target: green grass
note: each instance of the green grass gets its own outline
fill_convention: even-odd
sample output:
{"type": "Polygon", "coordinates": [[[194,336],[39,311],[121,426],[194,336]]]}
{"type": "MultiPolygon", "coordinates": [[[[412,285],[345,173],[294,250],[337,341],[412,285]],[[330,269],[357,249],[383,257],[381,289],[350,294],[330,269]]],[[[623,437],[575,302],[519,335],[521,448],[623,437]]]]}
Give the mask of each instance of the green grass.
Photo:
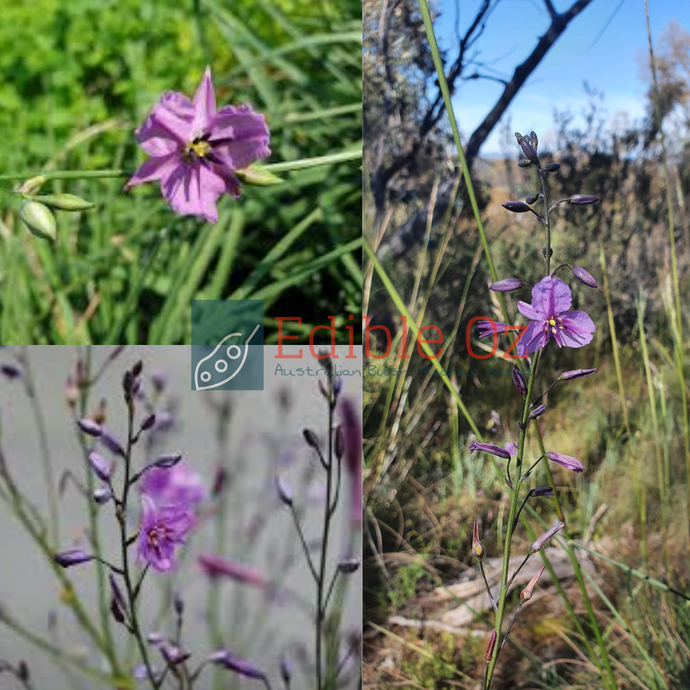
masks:
{"type": "MultiPolygon", "coordinates": [[[[276,187],[246,186],[241,201],[222,200],[217,226],[173,215],[154,184],[124,194],[123,179],[47,180],[40,192],[71,192],[98,204],[95,210],[77,214],[58,213],[58,242],[50,244],[30,235],[17,216],[19,197],[11,192],[16,182],[0,181],[0,341],[4,343],[189,343],[191,299],[264,298],[266,316],[301,316],[305,325],[320,325],[328,314],[357,313],[361,307],[361,171],[357,151],[361,149],[361,4],[355,0],[340,2],[191,0],[173,4],[162,0],[78,0],[65,4],[52,0],[22,1],[4,10],[0,38],[7,47],[0,59],[0,121],[7,153],[0,162],[0,176],[31,171],[133,169],[143,160],[132,134],[163,90],[193,92],[207,63],[212,66],[219,104],[247,102],[267,115],[272,137],[272,156],[267,162],[284,182],[276,187]],[[301,168],[298,161],[320,157],[319,164],[301,168]]],[[[267,340],[275,337],[275,321],[267,319],[267,340]]]]}

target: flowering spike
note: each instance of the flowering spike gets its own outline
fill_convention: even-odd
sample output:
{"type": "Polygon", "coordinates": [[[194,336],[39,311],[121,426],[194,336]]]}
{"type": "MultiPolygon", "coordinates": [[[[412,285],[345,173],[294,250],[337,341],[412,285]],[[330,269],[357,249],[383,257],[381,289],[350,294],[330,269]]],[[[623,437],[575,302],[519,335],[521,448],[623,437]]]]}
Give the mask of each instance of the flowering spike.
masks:
{"type": "Polygon", "coordinates": [[[520,595],[520,599],[524,602],[529,601],[532,597],[534,587],[545,569],[543,565],[540,569],[530,581],[526,587],[521,591],[520,595]]]}
{"type": "Polygon", "coordinates": [[[521,201],[513,200],[511,201],[503,202],[502,206],[508,210],[514,213],[524,213],[530,211],[530,207],[525,203],[521,201]]]}
{"type": "Polygon", "coordinates": [[[559,377],[559,379],[564,381],[577,379],[587,377],[592,375],[598,373],[599,369],[597,367],[592,369],[584,369],[570,370],[562,373],[559,377]]]}
{"type": "Polygon", "coordinates": [[[578,473],[583,472],[585,468],[580,461],[568,455],[555,452],[548,452],[546,457],[567,469],[568,469],[578,473]]]}
{"type": "Polygon", "coordinates": [[[595,279],[584,268],[577,266],[572,266],[572,272],[574,277],[582,283],[591,288],[598,288],[598,285],[595,279]]]}
{"type": "Polygon", "coordinates": [[[502,447],[492,444],[477,442],[472,442],[469,447],[470,453],[477,451],[486,452],[504,459],[510,459],[510,453],[502,447]]]}
{"type": "Polygon", "coordinates": [[[579,205],[587,205],[595,203],[599,201],[598,197],[590,195],[579,194],[575,194],[570,196],[567,200],[572,204],[579,205]]]}
{"type": "Polygon", "coordinates": [[[516,367],[514,367],[512,373],[512,380],[515,387],[521,396],[526,397],[528,390],[526,381],[524,376],[520,370],[516,367]]]}
{"type": "Polygon", "coordinates": [[[94,556],[87,553],[80,549],[72,549],[58,553],[53,556],[53,560],[59,565],[64,568],[67,568],[88,562],[94,559],[94,556]]]}
{"type": "Polygon", "coordinates": [[[549,530],[535,541],[531,544],[530,553],[533,554],[539,552],[548,541],[564,527],[564,522],[559,521],[549,530]]]}
{"type": "Polygon", "coordinates": [[[479,520],[475,518],[473,524],[473,529],[472,550],[477,559],[481,561],[484,555],[484,548],[479,538],[479,520]]]}
{"type": "Polygon", "coordinates": [[[497,635],[496,629],[493,629],[490,637],[485,656],[485,661],[490,662],[492,657],[495,644],[496,643],[497,635]]]}
{"type": "Polygon", "coordinates": [[[489,285],[489,289],[493,291],[500,292],[507,292],[516,290],[523,286],[524,284],[522,280],[515,278],[507,278],[495,282],[489,285]]]}

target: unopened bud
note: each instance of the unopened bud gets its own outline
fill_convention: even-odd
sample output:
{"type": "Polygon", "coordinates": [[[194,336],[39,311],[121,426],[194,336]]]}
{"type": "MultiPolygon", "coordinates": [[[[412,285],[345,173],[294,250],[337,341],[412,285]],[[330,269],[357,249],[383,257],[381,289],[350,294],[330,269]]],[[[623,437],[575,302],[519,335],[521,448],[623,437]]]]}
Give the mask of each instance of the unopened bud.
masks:
{"type": "Polygon", "coordinates": [[[521,396],[526,397],[528,390],[526,381],[521,371],[517,367],[513,367],[512,376],[513,383],[515,387],[521,396]]]}
{"type": "Polygon", "coordinates": [[[163,469],[168,469],[173,467],[181,461],[182,457],[181,453],[174,453],[172,454],[163,455],[159,458],[153,463],[155,467],[163,469]]]}
{"type": "Polygon", "coordinates": [[[595,279],[583,268],[579,266],[572,266],[572,272],[575,278],[582,283],[591,288],[598,288],[598,285],[595,279]]]}
{"type": "Polygon", "coordinates": [[[359,569],[360,563],[359,558],[353,557],[342,557],[338,562],[337,568],[340,573],[345,574],[351,574],[355,572],[359,569]]]}
{"type": "Polygon", "coordinates": [[[520,159],[518,162],[518,166],[523,168],[528,166],[532,164],[530,160],[525,158],[526,159],[520,159]]]}
{"type": "Polygon", "coordinates": [[[88,210],[96,207],[94,204],[74,195],[65,193],[63,194],[47,195],[31,197],[32,200],[39,202],[53,209],[70,212],[74,212],[88,210]]]}
{"type": "Polygon", "coordinates": [[[538,139],[537,134],[533,131],[531,131],[529,135],[529,139],[531,144],[535,150],[538,148],[538,139]]]}
{"type": "Polygon", "coordinates": [[[303,435],[305,440],[308,445],[316,449],[319,449],[319,444],[318,439],[316,435],[312,430],[308,429],[303,429],[303,435]]]}
{"type": "Polygon", "coordinates": [[[545,172],[549,172],[551,173],[555,172],[559,170],[561,166],[559,163],[553,162],[544,167],[543,169],[545,172]]]}
{"type": "Polygon", "coordinates": [[[489,285],[489,289],[493,291],[500,292],[507,292],[516,290],[523,286],[523,281],[519,279],[515,278],[507,278],[495,282],[489,285]]]}
{"type": "Polygon", "coordinates": [[[540,404],[532,410],[529,416],[529,419],[535,419],[543,414],[546,410],[546,406],[542,404],[540,404]]]}
{"type": "Polygon", "coordinates": [[[510,453],[505,449],[497,445],[478,442],[472,442],[469,446],[470,453],[477,451],[490,453],[491,454],[504,459],[510,459],[510,453]]]}
{"type": "Polygon", "coordinates": [[[32,234],[42,239],[46,239],[54,242],[57,237],[57,230],[55,218],[48,207],[40,203],[26,199],[20,206],[19,215],[21,219],[32,234]]]}
{"type": "Polygon", "coordinates": [[[542,195],[537,193],[531,193],[526,197],[525,202],[529,205],[531,205],[535,203],[542,195]]]}
{"type": "Polygon", "coordinates": [[[236,170],[235,173],[240,180],[246,184],[254,186],[274,186],[282,184],[286,181],[258,165],[253,165],[244,169],[236,170]]]}
{"type": "Polygon", "coordinates": [[[472,550],[477,559],[481,561],[484,555],[484,548],[480,541],[479,536],[479,523],[478,519],[474,519],[473,528],[472,550]]]}
{"type": "Polygon", "coordinates": [[[598,373],[599,369],[597,367],[592,369],[584,369],[570,370],[562,373],[559,377],[560,380],[570,380],[587,377],[592,375],[598,373]]]}
{"type": "Polygon", "coordinates": [[[64,568],[68,568],[76,565],[80,565],[94,559],[94,556],[87,553],[80,549],[72,549],[53,555],[53,560],[59,565],[64,568]]]}
{"type": "Polygon", "coordinates": [[[286,481],[279,477],[275,478],[276,489],[279,497],[282,502],[286,505],[290,507],[293,505],[293,498],[291,485],[286,481]]]}
{"type": "Polygon", "coordinates": [[[493,629],[489,641],[485,657],[485,661],[490,662],[493,656],[493,652],[497,637],[496,629],[493,629]]]}
{"type": "Polygon", "coordinates": [[[532,597],[534,587],[545,569],[545,566],[542,566],[541,568],[530,581],[526,587],[521,591],[520,595],[520,599],[524,602],[529,601],[532,597]]]}
{"type": "Polygon", "coordinates": [[[559,521],[549,530],[535,541],[531,544],[530,553],[533,554],[539,552],[548,541],[564,527],[564,523],[559,521]]]}
{"type": "Polygon", "coordinates": [[[508,210],[514,213],[524,213],[530,211],[530,207],[525,203],[521,201],[508,201],[503,203],[502,206],[508,210]]]}
{"type": "Polygon", "coordinates": [[[571,203],[577,205],[587,205],[595,203],[599,201],[599,198],[591,195],[576,194],[569,197],[568,200],[571,203]]]}

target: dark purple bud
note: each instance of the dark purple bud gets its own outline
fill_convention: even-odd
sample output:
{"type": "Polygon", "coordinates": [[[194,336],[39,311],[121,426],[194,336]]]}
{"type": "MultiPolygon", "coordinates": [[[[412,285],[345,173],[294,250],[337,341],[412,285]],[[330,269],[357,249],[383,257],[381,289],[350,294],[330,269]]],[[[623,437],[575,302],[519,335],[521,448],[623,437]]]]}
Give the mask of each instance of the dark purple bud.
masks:
{"type": "Polygon", "coordinates": [[[265,674],[256,666],[249,661],[234,657],[231,653],[225,650],[221,650],[213,653],[207,657],[207,661],[218,664],[226,669],[234,672],[246,677],[261,680],[265,679],[265,674]]]}
{"type": "Polygon", "coordinates": [[[519,393],[523,397],[527,395],[527,384],[523,374],[517,367],[513,367],[512,376],[513,383],[515,387],[519,393]]]}
{"type": "Polygon", "coordinates": [[[140,427],[140,431],[147,431],[155,425],[156,419],[156,414],[151,414],[145,418],[140,427]]]}
{"type": "Polygon", "coordinates": [[[168,666],[178,665],[189,659],[191,655],[190,653],[173,644],[164,641],[159,647],[161,655],[162,655],[168,666]]]}
{"type": "Polygon", "coordinates": [[[215,471],[211,494],[214,498],[218,496],[223,492],[227,482],[228,474],[226,468],[220,465],[215,471]]]}
{"type": "Polygon", "coordinates": [[[595,203],[599,201],[599,198],[591,195],[576,194],[571,196],[566,200],[571,203],[577,205],[587,205],[595,203]]]}
{"type": "Polygon", "coordinates": [[[558,532],[564,527],[564,522],[557,522],[553,527],[540,537],[532,544],[530,549],[530,553],[535,553],[541,550],[544,545],[558,532]]]}
{"type": "Polygon", "coordinates": [[[356,557],[341,557],[338,562],[337,568],[340,573],[345,574],[351,574],[355,572],[359,569],[360,563],[360,559],[356,557]]]}
{"type": "Polygon", "coordinates": [[[524,213],[530,211],[530,207],[525,203],[521,201],[517,201],[508,201],[503,203],[502,206],[508,210],[514,213],[524,213]]]}
{"type": "Polygon", "coordinates": [[[525,202],[529,205],[531,205],[535,203],[542,195],[537,193],[531,193],[526,197],[525,202]]]}
{"type": "Polygon", "coordinates": [[[77,424],[81,431],[86,434],[95,437],[99,437],[102,435],[103,431],[102,427],[91,419],[86,418],[77,421],[77,424]]]}
{"type": "Polygon", "coordinates": [[[555,172],[559,170],[561,166],[559,163],[554,162],[545,166],[543,169],[545,172],[549,172],[551,173],[555,172]]]}
{"type": "Polygon", "coordinates": [[[305,440],[308,445],[316,449],[319,449],[319,444],[318,439],[316,435],[312,430],[308,429],[303,429],[303,435],[305,440]]]}
{"type": "Polygon", "coordinates": [[[591,288],[598,288],[598,285],[595,279],[583,268],[579,266],[572,266],[572,272],[576,279],[587,286],[591,288]]]}
{"type": "Polygon", "coordinates": [[[163,469],[168,469],[173,467],[179,463],[182,459],[182,455],[178,453],[175,453],[164,455],[157,459],[153,464],[155,467],[163,469]]]}
{"type": "Polygon", "coordinates": [[[570,380],[582,378],[598,373],[599,369],[595,368],[593,369],[584,369],[570,370],[562,373],[559,377],[560,380],[570,380]]]}
{"type": "Polygon", "coordinates": [[[109,481],[112,475],[114,465],[104,459],[101,455],[94,451],[89,453],[88,460],[91,468],[98,477],[103,481],[109,481]]]}
{"type": "Polygon", "coordinates": [[[485,656],[485,661],[489,662],[491,661],[497,637],[496,629],[493,629],[490,637],[485,656]]]}
{"type": "Polygon", "coordinates": [[[585,468],[580,461],[570,456],[564,454],[553,452],[548,452],[546,457],[567,469],[571,470],[578,473],[583,472],[585,468]]]}
{"type": "Polygon", "coordinates": [[[108,502],[113,498],[113,490],[109,487],[101,487],[103,488],[96,489],[93,493],[93,498],[96,503],[100,505],[106,504],[108,502]]]}
{"type": "Polygon", "coordinates": [[[179,617],[183,615],[185,606],[184,605],[184,601],[179,593],[175,593],[173,603],[175,613],[179,617]]]}
{"type": "Polygon", "coordinates": [[[16,675],[18,679],[25,683],[29,680],[30,676],[29,668],[27,664],[24,660],[20,660],[17,667],[16,671],[16,675]]]}
{"type": "Polygon", "coordinates": [[[554,497],[554,492],[553,487],[547,486],[545,487],[538,487],[529,491],[530,495],[538,497],[554,497]]]}
{"type": "Polygon", "coordinates": [[[286,657],[282,657],[280,664],[280,668],[281,676],[286,687],[289,687],[290,685],[293,669],[292,661],[286,657]]]}
{"type": "Polygon", "coordinates": [[[125,599],[123,592],[118,583],[115,575],[111,572],[109,575],[109,582],[111,590],[112,597],[123,610],[126,608],[126,604],[125,599]]]}
{"type": "Polygon", "coordinates": [[[518,289],[524,285],[523,281],[519,279],[515,278],[507,278],[495,282],[488,286],[491,291],[504,292],[512,291],[518,289]]]}
{"type": "Polygon", "coordinates": [[[520,159],[518,162],[518,166],[522,168],[527,167],[532,164],[530,160],[526,158],[524,159],[520,159]]]}
{"type": "Polygon", "coordinates": [[[139,377],[143,369],[143,362],[139,359],[131,369],[132,375],[135,378],[139,377]]]}
{"type": "Polygon", "coordinates": [[[341,425],[336,429],[335,436],[335,449],[336,457],[340,460],[344,456],[345,450],[345,440],[344,431],[341,425]]]}
{"type": "Polygon", "coordinates": [[[126,347],[125,345],[119,345],[115,347],[114,347],[112,351],[110,353],[107,360],[111,361],[115,360],[122,353],[126,347]]]}
{"type": "Polygon", "coordinates": [[[101,428],[100,440],[102,444],[112,452],[123,457],[125,456],[125,452],[122,446],[112,433],[105,428],[101,428]]]}
{"type": "Polygon", "coordinates": [[[505,459],[510,459],[510,453],[502,447],[496,445],[478,442],[472,442],[469,447],[470,453],[475,451],[486,452],[505,459]]]}
{"type": "Polygon", "coordinates": [[[59,565],[64,568],[67,568],[88,562],[94,559],[94,556],[87,553],[80,549],[71,549],[54,555],[53,560],[59,565]]]}
{"type": "Polygon", "coordinates": [[[529,139],[516,132],[515,134],[518,143],[527,159],[528,159],[534,164],[539,166],[539,161],[535,147],[532,144],[529,139]]]}
{"type": "Polygon", "coordinates": [[[111,614],[116,622],[120,624],[124,624],[126,619],[123,609],[119,603],[113,598],[111,599],[110,610],[111,614]]]}
{"type": "Polygon", "coordinates": [[[281,479],[280,477],[276,477],[275,480],[276,485],[276,489],[280,499],[285,505],[289,506],[293,506],[293,499],[292,488],[290,484],[285,480],[281,479]]]}
{"type": "Polygon", "coordinates": [[[529,137],[530,142],[534,149],[536,150],[538,147],[538,139],[537,134],[533,131],[531,131],[529,137]]]}
{"type": "Polygon", "coordinates": [[[12,364],[7,364],[0,366],[0,370],[4,376],[10,380],[13,380],[21,376],[21,370],[16,366],[12,364]]]}
{"type": "Polygon", "coordinates": [[[532,410],[529,416],[529,419],[535,419],[542,415],[546,410],[546,406],[542,404],[540,404],[532,410]]]}

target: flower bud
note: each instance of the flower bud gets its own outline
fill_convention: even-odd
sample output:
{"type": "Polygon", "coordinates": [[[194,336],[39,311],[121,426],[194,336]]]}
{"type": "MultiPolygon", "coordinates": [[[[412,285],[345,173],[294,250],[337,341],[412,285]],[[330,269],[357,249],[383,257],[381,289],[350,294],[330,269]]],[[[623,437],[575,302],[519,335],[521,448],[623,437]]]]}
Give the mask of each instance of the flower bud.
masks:
{"type": "Polygon", "coordinates": [[[122,446],[116,438],[105,428],[101,427],[101,433],[99,439],[104,446],[114,453],[123,457],[125,456],[125,452],[122,446]]]}
{"type": "Polygon", "coordinates": [[[538,139],[537,134],[533,131],[531,131],[529,137],[530,142],[534,149],[536,150],[538,147],[538,139]]]}
{"type": "Polygon", "coordinates": [[[57,231],[55,218],[49,208],[42,204],[31,200],[26,200],[20,205],[19,216],[32,234],[42,239],[46,239],[54,242],[57,237],[57,231]]]}
{"type": "Polygon", "coordinates": [[[537,487],[529,491],[530,496],[542,497],[554,497],[554,492],[553,487],[547,486],[545,487],[537,487]]]}
{"type": "Polygon", "coordinates": [[[519,279],[515,278],[507,278],[495,282],[489,285],[489,289],[493,291],[500,292],[507,292],[512,291],[518,289],[524,285],[523,281],[519,279]]]}
{"type": "Polygon", "coordinates": [[[526,381],[521,371],[517,367],[513,367],[512,376],[513,383],[515,387],[521,396],[526,397],[528,390],[526,381]]]}
{"type": "Polygon", "coordinates": [[[109,487],[104,487],[94,490],[92,495],[94,500],[97,504],[102,505],[108,503],[113,497],[113,490],[109,487]]]}
{"type": "Polygon", "coordinates": [[[155,467],[163,469],[168,469],[173,467],[181,461],[182,457],[183,456],[179,453],[170,454],[164,455],[157,459],[153,464],[155,467]]]}
{"type": "Polygon", "coordinates": [[[286,687],[289,688],[292,676],[293,669],[291,660],[286,657],[282,657],[280,664],[280,670],[282,679],[286,687]]]}
{"type": "Polygon", "coordinates": [[[564,523],[559,521],[553,527],[540,537],[531,545],[530,552],[532,554],[536,553],[542,549],[544,545],[564,527],[564,523]]]}
{"type": "Polygon", "coordinates": [[[259,680],[263,680],[267,677],[259,668],[252,663],[246,660],[238,658],[226,650],[221,650],[210,654],[207,658],[207,662],[215,663],[242,676],[259,680]]]}
{"type": "Polygon", "coordinates": [[[519,201],[508,201],[503,203],[502,206],[508,210],[514,213],[524,213],[530,211],[529,207],[526,203],[519,201]]]}
{"type": "Polygon", "coordinates": [[[598,288],[598,285],[596,281],[584,268],[577,266],[572,266],[572,272],[575,278],[587,286],[591,288],[598,288]]]}
{"type": "Polygon", "coordinates": [[[484,555],[484,548],[480,541],[479,536],[479,521],[475,517],[473,525],[473,529],[472,550],[476,558],[481,561],[484,555]]]}
{"type": "Polygon", "coordinates": [[[541,568],[530,581],[526,587],[521,591],[520,595],[520,599],[524,602],[529,601],[532,597],[534,587],[545,569],[545,566],[542,566],[541,568]]]}
{"type": "Polygon", "coordinates": [[[21,376],[21,370],[16,365],[10,364],[7,364],[0,366],[0,371],[4,376],[10,380],[15,380],[21,376]]]}
{"type": "Polygon", "coordinates": [[[32,200],[39,202],[53,209],[70,212],[74,212],[88,210],[96,207],[94,204],[72,194],[62,193],[64,194],[47,195],[31,197],[32,200]]]}
{"type": "Polygon", "coordinates": [[[587,205],[595,203],[599,201],[599,198],[591,195],[576,194],[571,196],[566,200],[571,203],[577,205],[587,205]]]}
{"type": "Polygon", "coordinates": [[[284,480],[277,476],[276,476],[275,480],[277,493],[281,501],[287,506],[291,507],[293,504],[293,499],[292,488],[290,484],[284,480]]]}
{"type": "Polygon", "coordinates": [[[147,431],[155,425],[156,419],[156,414],[149,414],[144,420],[141,424],[140,429],[142,431],[147,431]]]}
{"type": "Polygon", "coordinates": [[[530,412],[529,419],[535,419],[542,415],[546,410],[546,406],[542,404],[541,404],[536,407],[530,412]]]}
{"type": "Polygon", "coordinates": [[[103,458],[101,455],[94,451],[92,451],[88,457],[89,464],[96,475],[103,481],[107,481],[111,478],[114,466],[103,458]]]}
{"type": "Polygon", "coordinates": [[[261,166],[255,164],[247,168],[236,170],[235,173],[240,180],[246,184],[254,186],[273,186],[283,184],[285,180],[262,168],[261,166]]]}
{"type": "Polygon", "coordinates": [[[64,568],[68,568],[73,566],[82,564],[90,561],[94,559],[94,556],[87,553],[80,549],[72,549],[53,555],[53,560],[59,565],[64,568]]]}
{"type": "Polygon", "coordinates": [[[553,452],[548,452],[547,457],[551,460],[559,464],[565,468],[578,473],[583,472],[585,468],[580,461],[570,456],[564,454],[553,452]]]}
{"type": "Polygon", "coordinates": [[[82,432],[90,436],[96,437],[100,437],[103,431],[101,426],[92,420],[87,418],[76,421],[78,426],[82,432]]]}
{"type": "Polygon", "coordinates": [[[559,377],[560,380],[570,380],[587,377],[592,375],[598,373],[599,369],[594,367],[593,369],[584,369],[570,370],[562,373],[559,377]]]}
{"type": "Polygon", "coordinates": [[[537,193],[531,193],[526,197],[525,202],[529,205],[531,205],[535,203],[542,195],[537,193]]]}
{"type": "Polygon", "coordinates": [[[545,172],[551,172],[551,173],[555,172],[559,170],[561,166],[559,163],[553,162],[552,162],[543,168],[545,172]]]}
{"type": "Polygon", "coordinates": [[[337,568],[340,573],[345,574],[351,574],[355,572],[359,569],[360,563],[359,558],[353,557],[341,557],[338,562],[337,568]]]}
{"type": "Polygon", "coordinates": [[[303,435],[305,440],[308,445],[318,450],[319,448],[319,443],[318,439],[316,435],[312,430],[308,429],[303,429],[303,435]]]}
{"type": "Polygon", "coordinates": [[[520,159],[518,162],[518,166],[523,168],[528,166],[532,164],[530,160],[525,158],[526,159],[520,159]]]}
{"type": "Polygon", "coordinates": [[[493,629],[490,637],[485,656],[485,661],[490,662],[492,658],[494,648],[497,637],[496,629],[493,629]]]}
{"type": "Polygon", "coordinates": [[[518,143],[527,159],[528,159],[535,165],[539,166],[539,160],[537,154],[536,149],[533,145],[530,140],[520,134],[516,132],[515,134],[518,143]]]}
{"type": "Polygon", "coordinates": [[[472,442],[469,446],[470,453],[477,451],[486,452],[504,459],[510,459],[510,453],[506,450],[497,445],[478,442],[472,442]]]}

